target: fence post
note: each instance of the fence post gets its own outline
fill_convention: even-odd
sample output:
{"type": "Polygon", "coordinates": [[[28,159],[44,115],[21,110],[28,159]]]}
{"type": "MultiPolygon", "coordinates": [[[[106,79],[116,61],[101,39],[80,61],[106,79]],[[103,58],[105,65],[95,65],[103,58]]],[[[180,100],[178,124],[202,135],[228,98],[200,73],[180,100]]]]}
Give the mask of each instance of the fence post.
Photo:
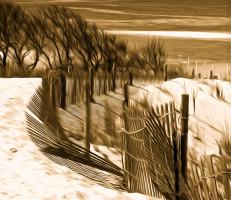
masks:
{"type": "Polygon", "coordinates": [[[175,178],[175,200],[180,200],[179,193],[180,192],[179,187],[179,169],[178,156],[177,141],[177,136],[176,131],[174,131],[173,136],[173,142],[174,158],[174,162],[175,178]]]}
{"type": "Polygon", "coordinates": [[[133,83],[133,75],[132,71],[129,71],[129,85],[131,85],[132,87],[133,83]]]}
{"type": "Polygon", "coordinates": [[[168,79],[167,66],[167,64],[165,64],[164,67],[164,81],[167,81],[168,79]]]}
{"type": "Polygon", "coordinates": [[[91,129],[90,131],[91,123],[91,115],[90,98],[90,91],[89,84],[87,81],[85,91],[86,92],[85,107],[86,111],[85,116],[85,129],[84,127],[85,135],[85,148],[88,150],[90,150],[90,133],[91,129]]]}
{"type": "Polygon", "coordinates": [[[66,107],[66,79],[65,75],[61,70],[60,74],[61,78],[61,101],[60,105],[61,103],[60,107],[63,109],[67,108],[66,107]]]}
{"type": "Polygon", "coordinates": [[[196,67],[195,65],[195,74],[199,73],[198,72],[198,61],[196,59],[195,63],[196,67]]]}
{"type": "Polygon", "coordinates": [[[187,94],[182,94],[181,107],[181,162],[182,166],[181,168],[183,176],[187,182],[187,157],[188,139],[188,124],[189,106],[189,95],[187,94]]]}
{"type": "Polygon", "coordinates": [[[70,77],[73,79],[73,86],[71,96],[71,104],[76,104],[76,98],[77,100],[76,95],[77,81],[76,77],[74,76],[70,77]]]}
{"type": "Polygon", "coordinates": [[[195,71],[193,67],[192,71],[192,75],[191,76],[193,80],[195,76],[195,71]]]}
{"type": "Polygon", "coordinates": [[[210,79],[213,79],[213,70],[211,70],[210,73],[210,79]]]}
{"type": "Polygon", "coordinates": [[[116,70],[114,67],[112,74],[112,91],[115,92],[116,88],[116,70]]]}
{"type": "Polygon", "coordinates": [[[124,105],[124,106],[128,106],[128,83],[126,82],[124,86],[124,103],[123,101],[124,105]]]}
{"type": "Polygon", "coordinates": [[[107,74],[107,70],[106,69],[103,73],[104,77],[103,86],[103,94],[106,94],[107,92],[107,78],[108,78],[107,74]]]}
{"type": "MultiPolygon", "coordinates": [[[[123,118],[124,116],[124,122],[125,130],[128,131],[129,131],[129,127],[128,122],[127,113],[126,113],[128,106],[128,86],[127,82],[126,82],[123,89],[124,89],[124,94],[123,109],[124,113],[123,118]]],[[[125,174],[125,179],[127,187],[128,193],[131,189],[131,186],[129,174],[125,174]]],[[[128,169],[130,164],[129,155],[128,157],[126,153],[124,158],[125,162],[125,169],[128,169]]],[[[124,148],[127,150],[129,140],[127,136],[127,133],[124,138],[124,148]]]]}

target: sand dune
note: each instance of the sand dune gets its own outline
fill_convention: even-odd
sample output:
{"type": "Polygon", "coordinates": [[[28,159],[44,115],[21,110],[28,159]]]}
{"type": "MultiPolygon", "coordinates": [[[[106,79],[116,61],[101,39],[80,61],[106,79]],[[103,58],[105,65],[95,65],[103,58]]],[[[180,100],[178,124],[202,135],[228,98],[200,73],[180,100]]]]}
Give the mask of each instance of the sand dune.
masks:
{"type": "Polygon", "coordinates": [[[123,193],[113,190],[105,188],[94,183],[82,176],[65,167],[56,164],[47,159],[38,149],[34,143],[30,139],[27,133],[26,128],[24,112],[26,109],[26,105],[35,90],[40,85],[41,79],[20,79],[16,78],[10,79],[6,79],[0,78],[0,97],[1,101],[0,114],[0,178],[0,200],[25,200],[29,199],[38,200],[59,200],[63,199],[72,200],[87,199],[85,200],[106,199],[143,200],[152,198],[150,198],[140,194],[133,194],[123,193]]]}
{"type": "MultiPolygon", "coordinates": [[[[24,113],[26,109],[26,105],[32,95],[40,84],[40,79],[2,79],[0,81],[0,97],[1,101],[0,124],[0,195],[0,199],[34,199],[69,199],[129,199],[133,200],[152,199],[143,195],[123,193],[109,189],[104,188],[79,175],[67,168],[58,165],[52,162],[42,155],[35,145],[30,139],[27,133],[24,113]]],[[[157,85],[147,85],[142,87],[150,91],[147,96],[147,92],[143,90],[135,96],[138,98],[146,95],[151,103],[154,104],[166,102],[173,99],[176,103],[176,108],[179,109],[181,94],[186,92],[190,94],[190,123],[189,146],[195,148],[195,137],[199,128],[202,139],[206,145],[198,143],[198,151],[204,146],[203,153],[209,154],[218,152],[215,141],[219,139],[222,135],[225,121],[229,122],[231,117],[229,114],[231,111],[231,97],[230,93],[231,87],[230,83],[221,81],[199,81],[183,79],[176,79],[157,85]],[[218,99],[215,94],[214,85],[218,84],[223,88],[224,100],[218,99]],[[192,97],[193,91],[197,91],[196,106],[196,110],[195,115],[192,102],[192,97]]],[[[228,123],[229,130],[231,125],[228,123]]]]}

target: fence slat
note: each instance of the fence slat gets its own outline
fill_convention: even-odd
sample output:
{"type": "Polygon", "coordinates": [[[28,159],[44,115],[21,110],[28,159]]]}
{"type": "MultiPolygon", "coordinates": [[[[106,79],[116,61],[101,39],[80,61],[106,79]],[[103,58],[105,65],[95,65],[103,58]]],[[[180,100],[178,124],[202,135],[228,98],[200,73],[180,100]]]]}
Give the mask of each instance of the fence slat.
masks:
{"type": "Polygon", "coordinates": [[[200,194],[198,186],[198,181],[196,177],[195,170],[195,166],[192,166],[191,170],[191,174],[192,180],[193,190],[195,191],[195,195],[197,200],[202,200],[200,196],[200,194]]]}
{"type": "Polygon", "coordinates": [[[195,165],[194,170],[197,183],[197,189],[201,200],[203,199],[203,194],[202,196],[203,191],[202,187],[201,189],[202,185],[198,172],[198,169],[195,165]]]}
{"type": "MultiPolygon", "coordinates": [[[[207,179],[202,179],[203,192],[206,200],[210,199],[209,198],[209,193],[208,186],[206,180],[207,179]]],[[[201,159],[199,164],[200,166],[201,176],[204,177],[205,177],[204,167],[202,159],[201,159]]]]}
{"type": "Polygon", "coordinates": [[[165,108],[166,122],[165,120],[166,126],[166,132],[169,137],[171,136],[170,127],[170,118],[169,120],[170,116],[169,112],[170,108],[169,110],[169,104],[167,103],[165,103],[165,108]]]}
{"type": "MultiPolygon", "coordinates": [[[[229,174],[222,174],[222,179],[224,187],[224,194],[225,192],[224,197],[228,200],[230,200],[231,199],[230,188],[229,178],[229,174]]],[[[222,172],[226,172],[227,170],[227,164],[225,156],[220,156],[221,170],[222,172]]]]}
{"type": "Polygon", "coordinates": [[[165,132],[166,132],[166,126],[165,128],[166,124],[166,117],[164,115],[165,115],[165,111],[163,103],[162,105],[161,103],[160,108],[161,116],[163,116],[165,117],[161,118],[160,122],[161,120],[161,124],[165,132]]]}
{"type": "Polygon", "coordinates": [[[213,165],[212,157],[210,156],[208,156],[206,157],[207,165],[209,173],[210,176],[214,176],[212,177],[210,178],[212,187],[212,191],[211,192],[213,196],[212,199],[217,200],[219,200],[218,195],[217,185],[216,181],[216,177],[214,175],[215,173],[213,165]]]}

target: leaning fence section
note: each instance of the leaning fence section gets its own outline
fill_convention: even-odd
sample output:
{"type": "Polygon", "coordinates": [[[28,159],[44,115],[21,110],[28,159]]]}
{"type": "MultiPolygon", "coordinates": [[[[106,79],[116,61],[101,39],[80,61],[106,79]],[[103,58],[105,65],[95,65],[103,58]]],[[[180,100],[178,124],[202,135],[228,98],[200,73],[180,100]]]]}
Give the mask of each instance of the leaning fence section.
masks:
{"type": "Polygon", "coordinates": [[[163,104],[157,105],[154,109],[155,112],[158,118],[159,119],[162,126],[168,137],[168,138],[172,139],[174,132],[178,130],[178,126],[179,126],[177,123],[175,107],[174,101],[171,101],[171,102],[163,104]]]}
{"type": "Polygon", "coordinates": [[[193,190],[194,195],[195,193],[195,198],[198,200],[211,200],[209,199],[218,200],[230,200],[231,198],[231,158],[225,155],[215,156],[216,155],[212,155],[208,156],[203,157],[199,160],[191,160],[190,163],[190,179],[191,187],[193,190]]]}
{"type": "Polygon", "coordinates": [[[123,169],[126,171],[125,176],[127,188],[128,192],[137,192],[149,195],[156,197],[162,197],[162,195],[157,191],[152,183],[150,173],[149,175],[147,167],[147,162],[145,159],[145,142],[144,144],[145,125],[144,118],[147,117],[145,112],[141,110],[131,110],[125,114],[125,128],[122,133],[122,146],[121,148],[123,153],[122,158],[123,169]]]}
{"type": "Polygon", "coordinates": [[[154,108],[151,108],[142,103],[133,103],[125,105],[124,121],[125,123],[122,132],[122,163],[125,173],[126,183],[128,191],[133,192],[137,192],[153,196],[154,197],[162,199],[174,199],[180,191],[186,200],[191,198],[190,190],[184,180],[180,172],[179,180],[179,191],[175,191],[175,165],[173,157],[174,155],[173,146],[172,142],[178,127],[176,117],[174,102],[170,102],[168,103],[159,105],[154,108]]]}

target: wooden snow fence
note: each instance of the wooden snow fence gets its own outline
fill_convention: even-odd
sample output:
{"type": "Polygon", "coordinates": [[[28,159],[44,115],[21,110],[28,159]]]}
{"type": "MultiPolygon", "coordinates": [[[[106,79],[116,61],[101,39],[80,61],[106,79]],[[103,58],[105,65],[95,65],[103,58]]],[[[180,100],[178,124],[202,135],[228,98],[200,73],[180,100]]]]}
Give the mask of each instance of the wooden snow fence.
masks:
{"type": "Polygon", "coordinates": [[[182,173],[179,171],[179,191],[176,191],[175,186],[176,183],[175,178],[175,169],[173,143],[173,136],[177,130],[177,123],[174,102],[170,102],[165,104],[160,105],[155,108],[149,108],[146,102],[138,103],[126,103],[125,101],[124,128],[122,131],[122,162],[123,168],[126,172],[125,176],[128,192],[138,192],[162,199],[178,199],[178,195],[184,199],[192,199],[190,189],[184,180],[182,173]]]}
{"type": "MultiPolygon", "coordinates": [[[[94,98],[95,102],[89,104],[91,111],[90,115],[88,116],[91,124],[89,129],[91,136],[90,141],[100,145],[119,146],[117,145],[120,141],[119,134],[116,133],[116,123],[122,116],[123,113],[122,108],[123,96],[114,94],[98,96],[94,98]]],[[[76,103],[78,104],[68,105],[65,110],[58,108],[58,112],[61,123],[65,131],[71,133],[72,136],[83,139],[85,138],[85,131],[87,123],[86,118],[87,120],[86,105],[83,103],[76,103]]]]}
{"type": "MultiPolygon", "coordinates": [[[[89,79],[83,71],[79,76],[71,77],[66,76],[65,83],[65,95],[59,95],[65,98],[65,109],[59,107],[60,120],[65,132],[72,134],[80,134],[75,137],[80,139],[85,138],[86,142],[86,148],[89,149],[89,145],[93,140],[97,144],[102,144],[115,147],[118,144],[122,145],[121,149],[122,153],[123,166],[125,173],[127,190],[130,192],[137,192],[164,199],[180,199],[176,196],[183,196],[186,200],[191,198],[190,190],[185,182],[181,172],[176,177],[175,170],[173,140],[177,131],[176,115],[175,110],[174,103],[172,102],[157,106],[154,110],[147,106],[137,106],[137,102],[133,100],[136,106],[122,106],[123,100],[113,97],[109,101],[111,105],[106,105],[106,101],[102,101],[104,97],[108,100],[111,95],[102,95],[105,91],[105,86],[107,94],[111,89],[111,78],[109,74],[105,84],[101,82],[102,78],[104,74],[95,73],[94,88],[94,101],[88,103],[91,108],[91,114],[86,115],[85,105],[87,93],[92,85],[86,90],[89,79]],[[125,127],[122,136],[112,132],[116,129],[114,124],[117,118],[123,116],[124,112],[124,123],[125,127]],[[106,123],[110,119],[114,128],[109,128],[106,123]],[[88,134],[84,133],[87,126],[89,127],[88,134]],[[178,189],[176,189],[176,178],[178,181],[178,189]],[[91,121],[91,126],[87,121],[91,121]],[[112,103],[116,101],[115,106],[112,103]],[[75,122],[71,119],[75,118],[75,122]]],[[[118,74],[117,86],[124,88],[126,77],[123,73],[120,77],[118,74]]],[[[124,102],[129,101],[125,93],[124,98],[124,102]]],[[[59,102],[59,97],[54,99],[59,102]]],[[[51,80],[51,88],[54,86],[51,80]]],[[[58,88],[61,94],[60,88],[58,88]]]]}
{"type": "Polygon", "coordinates": [[[222,155],[218,156],[212,155],[210,156],[206,156],[202,157],[199,161],[191,160],[190,165],[190,174],[189,172],[190,178],[189,176],[192,190],[193,188],[193,194],[195,195],[195,199],[200,200],[230,200],[231,198],[231,158],[228,156],[222,155]]]}
{"type": "MultiPolygon", "coordinates": [[[[124,96],[120,93],[108,93],[107,95],[95,96],[94,101],[90,103],[91,109],[91,136],[89,142],[94,141],[94,143],[107,145],[115,147],[117,144],[121,145],[122,155],[122,165],[125,172],[126,185],[128,192],[137,192],[163,199],[173,199],[181,193],[186,199],[190,199],[190,190],[185,183],[181,173],[178,178],[179,190],[175,189],[175,168],[173,144],[174,133],[177,131],[177,123],[174,102],[167,103],[150,110],[148,106],[143,105],[130,98],[125,90],[124,96]],[[114,123],[117,118],[122,118],[125,113],[124,122],[125,129],[122,132],[122,134],[112,133],[105,122],[111,120],[110,124],[114,123]],[[133,102],[133,106],[128,104],[128,101],[133,102]]],[[[84,132],[86,120],[86,112],[84,102],[72,105],[67,105],[65,110],[59,109],[61,123],[65,131],[72,133],[81,133],[78,138],[84,138],[86,134],[84,132]],[[67,123],[67,119],[74,117],[75,122],[70,120],[67,123]],[[77,123],[82,125],[77,127],[77,123]]],[[[129,87],[129,92],[133,91],[134,87],[129,87]]],[[[115,128],[110,129],[115,131],[115,128]]]]}
{"type": "MultiPolygon", "coordinates": [[[[63,77],[63,82],[61,79],[61,75],[60,71],[56,70],[51,70],[48,75],[49,82],[50,88],[50,96],[53,101],[55,106],[60,107],[62,102],[61,97],[64,97],[64,102],[66,106],[73,104],[79,103],[85,101],[86,93],[86,86],[87,82],[92,89],[93,87],[93,92],[96,97],[100,95],[105,94],[110,91],[112,91],[112,77],[111,73],[106,73],[101,70],[94,71],[94,77],[91,79],[94,81],[90,81],[91,76],[88,72],[81,70],[73,73],[73,76],[66,73],[63,77]],[[65,92],[65,94],[62,93],[65,92]]],[[[123,88],[125,84],[129,77],[128,72],[121,72],[117,71],[116,74],[116,88],[123,88]]]]}

